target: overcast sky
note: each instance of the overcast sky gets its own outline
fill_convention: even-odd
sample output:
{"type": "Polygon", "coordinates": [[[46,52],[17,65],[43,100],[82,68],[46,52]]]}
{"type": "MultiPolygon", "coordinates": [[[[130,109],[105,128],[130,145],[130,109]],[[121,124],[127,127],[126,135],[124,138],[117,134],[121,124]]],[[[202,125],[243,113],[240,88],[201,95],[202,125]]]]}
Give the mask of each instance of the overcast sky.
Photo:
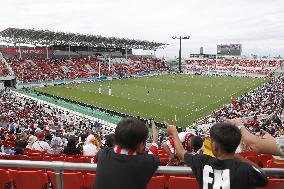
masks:
{"type": "Polygon", "coordinates": [[[178,49],[179,47],[178,40],[172,40],[172,35],[190,35],[192,39],[183,41],[183,57],[188,57],[190,53],[198,53],[202,45],[205,53],[216,53],[216,49],[217,44],[226,43],[239,43],[243,44],[243,54],[276,55],[280,54],[284,56],[284,0],[138,0],[44,0],[8,0],[1,2],[0,31],[9,27],[43,29],[48,29],[54,31],[77,32],[87,34],[95,34],[106,36],[122,37],[136,39],[140,39],[168,43],[169,45],[166,49],[157,51],[158,56],[174,57],[178,55],[178,49]]]}

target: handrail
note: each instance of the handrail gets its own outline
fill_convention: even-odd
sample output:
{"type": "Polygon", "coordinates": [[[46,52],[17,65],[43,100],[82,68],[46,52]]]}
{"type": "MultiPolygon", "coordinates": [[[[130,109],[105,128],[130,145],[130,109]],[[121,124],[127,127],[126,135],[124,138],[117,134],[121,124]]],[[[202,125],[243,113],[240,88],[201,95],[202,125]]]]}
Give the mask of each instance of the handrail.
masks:
{"type": "MultiPolygon", "coordinates": [[[[39,168],[54,169],[56,173],[56,176],[58,189],[63,189],[62,175],[62,171],[65,170],[84,170],[95,171],[97,167],[97,164],[85,163],[74,163],[54,161],[54,162],[44,161],[40,161],[18,160],[0,160],[0,167],[8,167],[35,168],[39,168]]],[[[190,167],[168,166],[159,166],[156,172],[156,173],[177,174],[193,174],[191,169],[190,167]]],[[[266,174],[270,176],[284,176],[284,168],[265,168],[263,169],[266,174]]]]}

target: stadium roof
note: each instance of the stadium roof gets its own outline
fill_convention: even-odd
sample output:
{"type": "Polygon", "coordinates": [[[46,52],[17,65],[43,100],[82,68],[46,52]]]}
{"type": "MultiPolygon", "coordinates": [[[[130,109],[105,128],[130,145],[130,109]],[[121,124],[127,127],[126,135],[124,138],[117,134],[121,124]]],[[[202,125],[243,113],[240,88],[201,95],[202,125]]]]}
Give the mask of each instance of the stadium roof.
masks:
{"type": "Polygon", "coordinates": [[[37,45],[60,45],[83,46],[97,47],[114,48],[124,48],[127,46],[128,49],[134,49],[155,50],[159,48],[163,48],[168,44],[153,42],[142,40],[138,40],[122,38],[110,37],[105,37],[98,35],[94,35],[74,33],[56,32],[51,31],[47,30],[21,29],[13,28],[9,28],[0,32],[0,36],[2,41],[10,43],[19,43],[37,45]]]}

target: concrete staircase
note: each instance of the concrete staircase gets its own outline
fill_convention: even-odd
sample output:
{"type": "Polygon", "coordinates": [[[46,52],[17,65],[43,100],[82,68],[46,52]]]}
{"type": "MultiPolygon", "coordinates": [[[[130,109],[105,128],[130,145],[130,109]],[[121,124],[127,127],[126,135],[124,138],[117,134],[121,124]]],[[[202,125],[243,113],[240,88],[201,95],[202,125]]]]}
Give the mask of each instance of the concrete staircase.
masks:
{"type": "Polygon", "coordinates": [[[282,74],[284,74],[284,62],[282,62],[281,65],[280,64],[276,70],[275,69],[274,75],[277,77],[281,75],[282,74]]]}
{"type": "Polygon", "coordinates": [[[7,62],[5,58],[3,56],[1,52],[0,53],[0,59],[2,60],[2,64],[4,64],[8,70],[9,71],[9,75],[14,76],[15,76],[15,74],[11,67],[7,62]]]}

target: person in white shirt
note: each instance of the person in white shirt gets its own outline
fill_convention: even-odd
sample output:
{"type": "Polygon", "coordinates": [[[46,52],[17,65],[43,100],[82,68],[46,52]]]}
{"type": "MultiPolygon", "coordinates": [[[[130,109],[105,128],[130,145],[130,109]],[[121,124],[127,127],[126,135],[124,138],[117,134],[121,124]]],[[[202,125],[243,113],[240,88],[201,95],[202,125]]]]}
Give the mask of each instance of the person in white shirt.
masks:
{"type": "Polygon", "coordinates": [[[86,140],[85,143],[85,145],[83,147],[83,155],[86,156],[95,156],[99,150],[99,145],[98,140],[93,136],[95,135],[89,135],[86,140]]]}
{"type": "Polygon", "coordinates": [[[32,149],[32,145],[35,144],[33,143],[37,141],[37,137],[32,135],[31,135],[28,140],[28,146],[27,144],[26,148],[31,149],[32,149]]]}
{"type": "Polygon", "coordinates": [[[33,143],[32,148],[32,150],[45,151],[50,150],[50,147],[48,143],[44,141],[45,137],[45,136],[44,132],[41,132],[37,134],[37,139],[38,139],[37,141],[33,143]]]}

